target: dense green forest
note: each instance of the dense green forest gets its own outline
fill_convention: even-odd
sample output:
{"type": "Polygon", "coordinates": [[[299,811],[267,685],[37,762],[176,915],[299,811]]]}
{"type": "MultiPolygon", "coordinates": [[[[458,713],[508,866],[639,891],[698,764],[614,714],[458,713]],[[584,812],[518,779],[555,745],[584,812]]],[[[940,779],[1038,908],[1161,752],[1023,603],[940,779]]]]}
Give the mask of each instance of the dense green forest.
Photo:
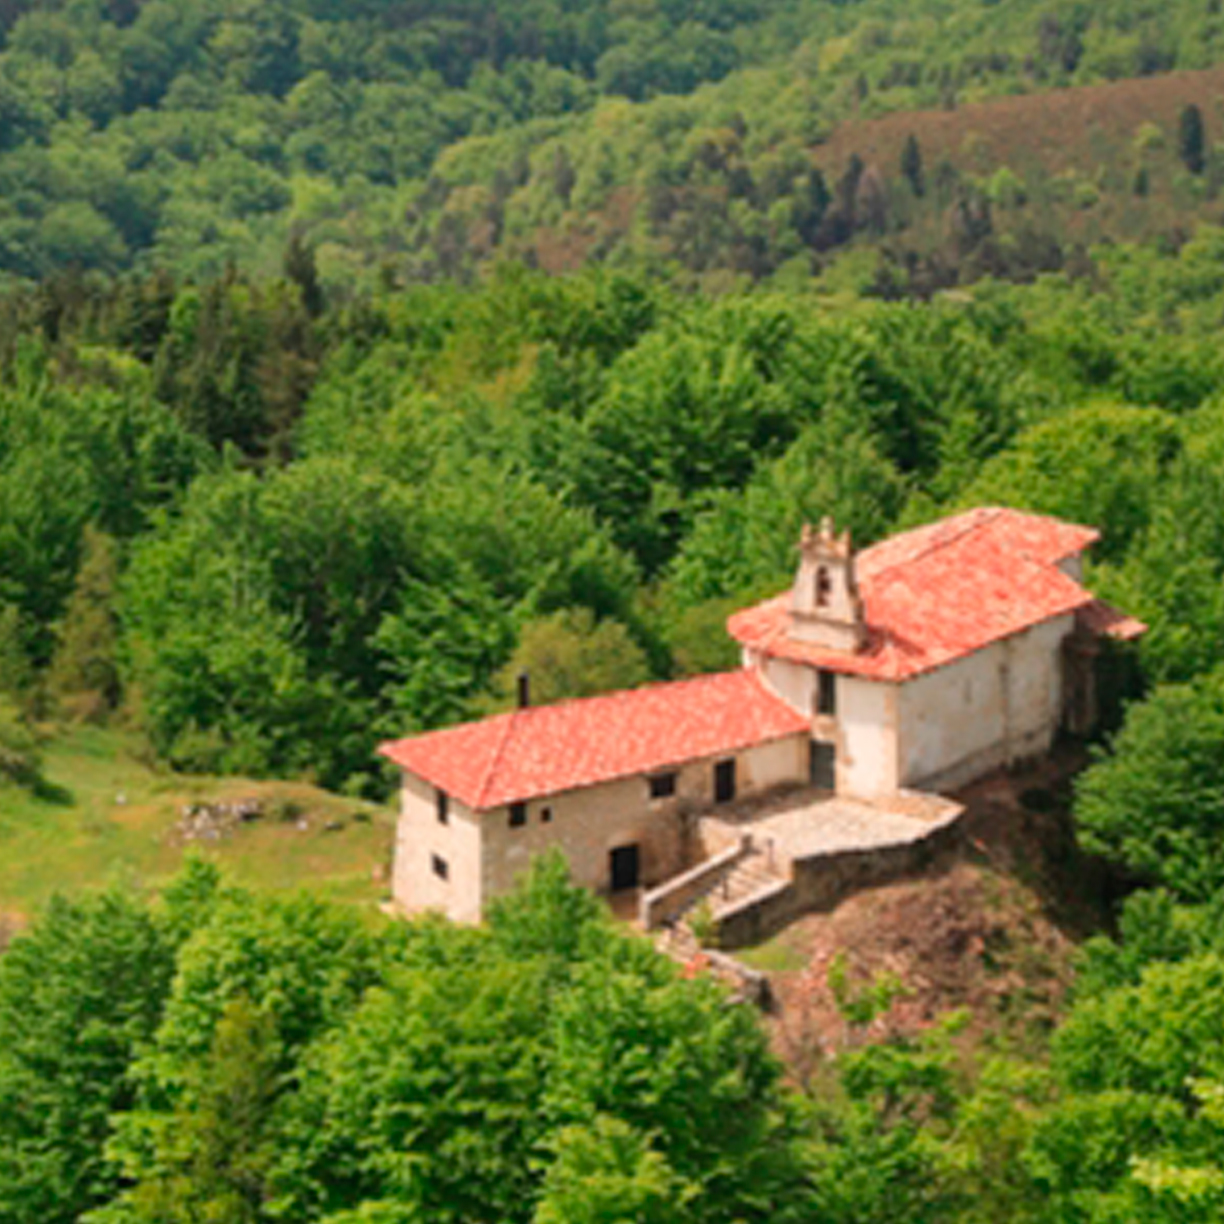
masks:
{"type": "Polygon", "coordinates": [[[857,0],[510,0],[329,3],[311,0],[8,0],[0,11],[0,273],[35,280],[58,268],[169,270],[188,277],[219,276],[229,264],[270,275],[292,233],[309,237],[326,284],[340,289],[468,274],[495,252],[552,263],[674,264],[694,276],[718,270],[759,278],[845,244],[858,232],[902,231],[924,203],[956,219],[962,246],[980,245],[986,208],[1014,212],[1025,192],[1034,197],[1018,228],[1018,250],[987,249],[982,266],[1047,267],[1063,235],[1039,207],[1046,196],[1073,213],[1089,209],[1102,192],[1136,201],[1152,193],[1150,228],[1169,229],[1170,188],[1180,215],[1199,213],[1215,194],[1221,169],[1209,139],[1217,118],[1203,89],[1199,121],[1208,138],[1182,160],[1159,152],[1178,143],[1177,115],[1159,114],[1120,151],[1085,147],[1078,173],[1035,184],[1020,163],[981,166],[970,156],[922,160],[922,149],[878,165],[851,155],[822,173],[805,153],[844,121],[921,108],[954,108],[988,98],[1207,67],[1224,59],[1224,20],[1213,0],[1082,2],[1078,0],[857,0]]]}
{"type": "Polygon", "coordinates": [[[0,1211],[17,1224],[315,1221],[337,1224],[499,1221],[538,1224],[733,1224],[746,1221],[838,1224],[1181,1223],[1218,1220],[1224,1197],[1224,1114],[1221,1110],[1224,968],[1218,900],[1187,905],[1175,892],[1140,892],[1126,907],[1118,940],[1096,938],[1083,949],[1074,1005],[1039,1063],[1000,1048],[969,1069],[954,1040],[963,1017],[951,1016],[914,1038],[872,1036],[871,1025],[896,992],[889,982],[842,991],[851,1042],[835,1053],[811,1049],[816,1071],[802,1092],[784,1079],[755,1013],[702,974],[691,978],[611,919],[594,896],[567,883],[561,861],[544,859],[478,930],[429,919],[370,926],[349,907],[234,888],[197,860],[151,906],[118,889],[84,900],[60,900],[0,958],[0,1211]]]}
{"type": "Polygon", "coordinates": [[[88,718],[120,707],[165,761],[192,770],[310,775],[328,785],[379,794],[372,750],[380,738],[476,715],[506,698],[508,674],[528,662],[550,696],[733,665],[726,611],[787,581],[801,522],[830,512],[862,541],[971,503],[1007,502],[1102,526],[1094,585],[1153,624],[1141,658],[1148,681],[1189,682],[1212,667],[1224,643],[1224,431],[1219,404],[1224,361],[1214,337],[1224,303],[1224,232],[1205,227],[1176,253],[1103,247],[1083,277],[1049,276],[1030,286],[982,282],[972,294],[919,305],[769,291],[694,298],[652,278],[597,270],[564,280],[506,266],[480,287],[430,286],[329,306],[322,299],[308,248],[291,247],[285,277],[256,281],[235,273],[197,287],[159,276],[96,287],[66,276],[10,298],[0,420],[0,680],[17,711],[63,710],[88,718]]]}
{"type": "Polygon", "coordinates": [[[310,780],[354,796],[387,797],[377,741],[498,709],[526,667],[542,700],[734,666],[726,613],[788,582],[801,524],[830,513],[862,543],[972,504],[1011,504],[1099,526],[1089,585],[1150,624],[1073,798],[1077,843],[1111,869],[1123,900],[1078,952],[1076,981],[1058,1019],[1015,1042],[1003,1024],[966,1047],[955,1014],[907,1037],[879,1025],[900,984],[836,982],[848,1039],[808,1050],[811,1076],[781,1067],[755,1014],[617,927],[548,860],[475,931],[432,920],[392,924],[352,907],[240,887],[197,860],[154,897],[132,880],[97,893],[73,888],[10,940],[0,895],[0,1220],[7,1224],[528,1224],[1206,1224],[1224,1214],[1224,223],[1220,131],[1224,21],[1219,0],[1006,0],[483,0],[277,0],[0,0],[0,796],[55,802],[40,759],[48,738],[79,722],[122,729],[151,768],[310,780]]]}

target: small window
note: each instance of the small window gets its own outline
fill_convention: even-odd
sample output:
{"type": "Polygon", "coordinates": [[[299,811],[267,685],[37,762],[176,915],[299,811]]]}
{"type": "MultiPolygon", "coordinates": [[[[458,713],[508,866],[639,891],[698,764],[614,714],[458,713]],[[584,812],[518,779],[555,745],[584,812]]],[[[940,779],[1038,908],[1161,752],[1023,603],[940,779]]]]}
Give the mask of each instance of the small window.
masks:
{"type": "Polygon", "coordinates": [[[651,799],[660,799],[674,796],[676,792],[677,775],[674,771],[655,775],[649,778],[649,791],[651,799]]]}
{"type": "Polygon", "coordinates": [[[550,823],[552,820],[552,811],[551,807],[546,806],[541,809],[540,816],[541,823],[550,823]]]}
{"type": "Polygon", "coordinates": [[[449,876],[449,867],[447,861],[434,853],[432,857],[432,869],[435,876],[442,880],[448,880],[449,876]]]}
{"type": "Polygon", "coordinates": [[[817,695],[817,713],[821,715],[835,715],[837,711],[837,689],[835,673],[821,670],[818,674],[817,695]]]}
{"type": "Polygon", "coordinates": [[[438,822],[444,825],[448,823],[449,817],[449,796],[445,791],[438,789],[436,792],[436,813],[438,822]]]}
{"type": "Polygon", "coordinates": [[[526,803],[518,802],[510,805],[509,810],[509,823],[510,827],[522,827],[526,825],[528,817],[527,807],[526,803]]]}
{"type": "Polygon", "coordinates": [[[833,584],[827,567],[821,566],[816,570],[814,596],[816,607],[824,608],[829,605],[833,584]]]}

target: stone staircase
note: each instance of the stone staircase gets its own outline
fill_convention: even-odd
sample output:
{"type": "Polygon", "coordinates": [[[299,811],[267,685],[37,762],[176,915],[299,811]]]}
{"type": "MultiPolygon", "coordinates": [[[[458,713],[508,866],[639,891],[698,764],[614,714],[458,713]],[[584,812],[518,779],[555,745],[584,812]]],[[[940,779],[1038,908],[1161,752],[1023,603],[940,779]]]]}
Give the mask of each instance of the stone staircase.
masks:
{"type": "Polygon", "coordinates": [[[703,948],[693,931],[689,919],[703,905],[709,905],[712,917],[717,921],[720,912],[768,887],[786,882],[768,864],[764,855],[750,851],[723,875],[694,897],[681,912],[654,932],[655,945],[660,951],[686,967],[701,964],[704,969],[724,981],[732,989],[732,998],[748,1002],[766,1011],[773,1005],[768,977],[747,966],[732,956],[713,948],[703,948]]]}
{"type": "Polygon", "coordinates": [[[769,863],[765,854],[757,850],[749,850],[722,874],[712,879],[688,901],[684,908],[660,929],[658,939],[659,949],[683,962],[689,961],[702,950],[690,926],[690,919],[704,906],[708,906],[710,915],[716,922],[721,914],[765,888],[784,882],[784,878],[769,863]]]}
{"type": "Polygon", "coordinates": [[[757,850],[751,850],[736,863],[726,875],[712,884],[708,891],[693,903],[698,904],[705,900],[710,905],[713,917],[717,919],[720,913],[767,886],[779,882],[783,877],[770,866],[765,855],[757,850]]]}
{"type": "Polygon", "coordinates": [[[688,924],[682,918],[663,926],[653,933],[656,947],[662,952],[683,965],[691,963],[703,950],[688,924]]]}

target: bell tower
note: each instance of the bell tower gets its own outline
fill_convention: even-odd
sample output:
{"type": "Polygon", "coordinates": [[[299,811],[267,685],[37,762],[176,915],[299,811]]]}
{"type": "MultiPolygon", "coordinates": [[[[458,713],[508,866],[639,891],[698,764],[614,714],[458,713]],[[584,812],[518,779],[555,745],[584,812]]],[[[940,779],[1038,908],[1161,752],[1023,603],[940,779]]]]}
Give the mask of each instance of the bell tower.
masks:
{"type": "Polygon", "coordinates": [[[825,517],[816,531],[809,525],[804,526],[800,544],[800,562],[792,594],[790,635],[793,639],[834,650],[853,652],[861,648],[867,639],[863,603],[857,587],[854,552],[849,531],[837,535],[831,518],[825,517]]]}

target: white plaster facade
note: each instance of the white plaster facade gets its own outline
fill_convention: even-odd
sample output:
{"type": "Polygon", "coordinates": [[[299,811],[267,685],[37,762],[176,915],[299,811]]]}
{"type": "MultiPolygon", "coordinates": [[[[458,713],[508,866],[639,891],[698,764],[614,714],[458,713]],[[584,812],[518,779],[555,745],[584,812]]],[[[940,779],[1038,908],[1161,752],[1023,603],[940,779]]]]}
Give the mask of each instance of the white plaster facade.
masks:
{"type": "Polygon", "coordinates": [[[513,823],[508,805],[475,813],[448,795],[446,823],[438,819],[438,789],[410,772],[403,770],[403,794],[397,831],[393,893],[397,906],[408,912],[438,910],[459,921],[478,921],[487,900],[511,889],[535,856],[556,845],[564,849],[575,881],[603,894],[612,890],[612,852],[623,847],[638,847],[638,885],[650,887],[682,871],[692,851],[690,815],[716,808],[713,773],[720,762],[735,760],[735,799],[745,799],[804,782],[808,771],[808,737],[797,734],[729,753],[671,765],[646,775],[629,777],[529,800],[518,806],[520,823],[513,823]],[[651,798],[650,777],[675,773],[674,795],[651,798]],[[439,858],[445,866],[445,878],[435,868],[439,858]]]}
{"type": "Polygon", "coordinates": [[[408,771],[401,771],[402,787],[394,856],[393,897],[399,906],[414,913],[437,909],[460,921],[478,921],[486,896],[483,881],[484,834],[482,816],[448,795],[446,823],[438,819],[438,788],[408,771]],[[446,879],[435,870],[434,855],[445,865],[446,879]]]}
{"type": "Polygon", "coordinates": [[[899,686],[900,732],[899,768],[901,785],[934,790],[954,789],[997,768],[1048,751],[1059,728],[1062,714],[1062,644],[1074,629],[1074,616],[1063,616],[1037,626],[899,686]]]}
{"type": "Polygon", "coordinates": [[[1048,751],[1063,718],[1062,643],[1075,629],[1075,617],[1067,615],[1033,627],[946,665],[899,683],[846,675],[834,676],[836,713],[823,716],[815,712],[819,669],[794,662],[745,652],[745,666],[757,668],[772,690],[797,708],[813,711],[813,737],[836,745],[836,790],[841,794],[877,797],[908,787],[935,790],[955,789],[997,768],[1048,751]]]}

